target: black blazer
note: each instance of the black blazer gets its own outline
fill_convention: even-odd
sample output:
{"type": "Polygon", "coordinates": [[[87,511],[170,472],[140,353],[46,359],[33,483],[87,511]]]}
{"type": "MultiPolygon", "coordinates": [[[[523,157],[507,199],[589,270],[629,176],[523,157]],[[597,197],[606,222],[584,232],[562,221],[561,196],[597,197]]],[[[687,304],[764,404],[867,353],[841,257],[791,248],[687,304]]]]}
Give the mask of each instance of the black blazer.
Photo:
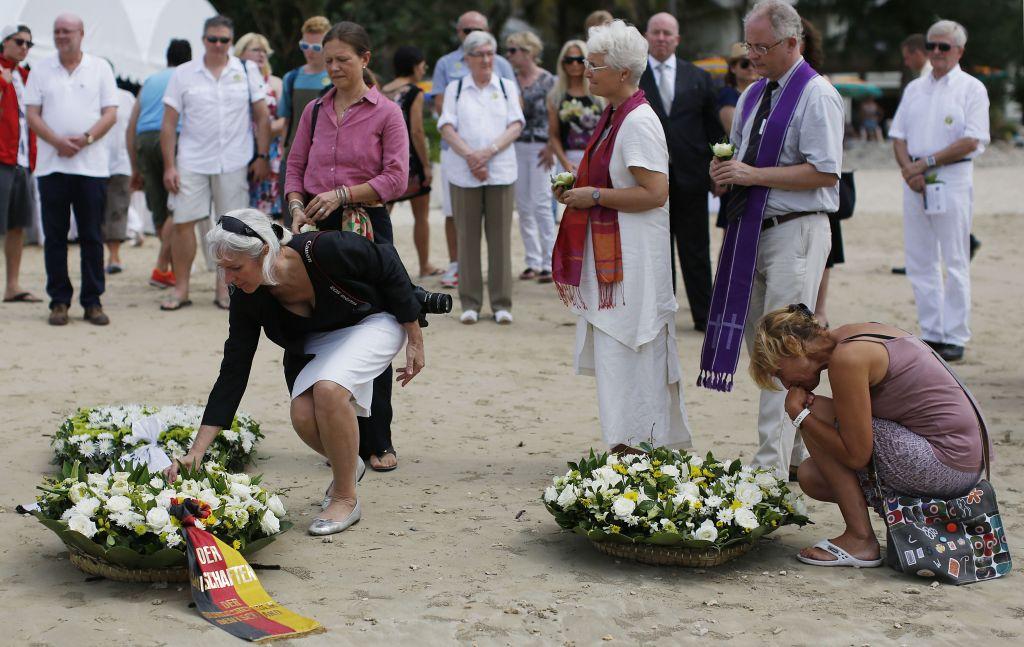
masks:
{"type": "Polygon", "coordinates": [[[295,315],[287,312],[265,285],[250,294],[233,289],[230,302],[229,329],[219,375],[209,397],[202,424],[229,428],[246,387],[262,329],[270,340],[285,349],[283,362],[286,382],[290,391],[298,375],[313,356],[305,354],[305,341],[308,330],[332,330],[354,325],[370,314],[388,311],[401,323],[415,322],[422,308],[414,295],[411,281],[394,247],[386,244],[376,244],[353,232],[330,231],[295,235],[288,245],[303,257],[316,295],[316,308],[311,318],[303,322],[305,328],[300,330],[294,325],[295,315]]]}
{"type": "Polygon", "coordinates": [[[675,187],[690,192],[703,192],[709,190],[710,182],[708,169],[712,156],[710,145],[721,141],[725,134],[718,117],[717,96],[710,74],[694,65],[677,57],[675,90],[670,115],[665,114],[655,77],[650,66],[643,73],[639,86],[661,121],[665,132],[671,162],[670,181],[675,187]]]}

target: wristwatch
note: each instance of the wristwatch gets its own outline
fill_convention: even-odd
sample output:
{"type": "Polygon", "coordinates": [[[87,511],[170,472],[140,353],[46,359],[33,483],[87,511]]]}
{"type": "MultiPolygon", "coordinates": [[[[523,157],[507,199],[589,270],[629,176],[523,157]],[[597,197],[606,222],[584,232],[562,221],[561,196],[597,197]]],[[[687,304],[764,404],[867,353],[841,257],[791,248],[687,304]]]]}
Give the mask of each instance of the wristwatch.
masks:
{"type": "Polygon", "coordinates": [[[86,142],[87,145],[91,145],[95,140],[94,136],[89,132],[87,130],[84,134],[84,135],[86,142]]]}
{"type": "Polygon", "coordinates": [[[594,201],[596,206],[599,204],[600,196],[600,191],[599,189],[595,189],[592,194],[592,198],[594,201]]]}
{"type": "Polygon", "coordinates": [[[260,159],[269,160],[269,155],[266,153],[258,153],[256,156],[257,159],[260,159]]]}
{"type": "Polygon", "coordinates": [[[926,163],[929,168],[933,168],[937,166],[936,160],[934,156],[930,155],[925,158],[926,163]]]}

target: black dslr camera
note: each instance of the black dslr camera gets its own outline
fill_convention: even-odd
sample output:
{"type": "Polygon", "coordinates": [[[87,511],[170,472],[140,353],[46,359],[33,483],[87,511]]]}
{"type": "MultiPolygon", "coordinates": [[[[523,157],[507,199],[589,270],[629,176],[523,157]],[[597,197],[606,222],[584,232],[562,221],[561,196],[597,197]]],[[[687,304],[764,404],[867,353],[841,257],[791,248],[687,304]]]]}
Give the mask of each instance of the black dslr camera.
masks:
{"type": "Polygon", "coordinates": [[[445,314],[451,312],[453,305],[453,300],[451,295],[443,293],[432,293],[419,286],[413,285],[414,294],[417,300],[421,305],[421,309],[418,320],[421,328],[429,325],[427,321],[426,315],[431,314],[445,314]]]}

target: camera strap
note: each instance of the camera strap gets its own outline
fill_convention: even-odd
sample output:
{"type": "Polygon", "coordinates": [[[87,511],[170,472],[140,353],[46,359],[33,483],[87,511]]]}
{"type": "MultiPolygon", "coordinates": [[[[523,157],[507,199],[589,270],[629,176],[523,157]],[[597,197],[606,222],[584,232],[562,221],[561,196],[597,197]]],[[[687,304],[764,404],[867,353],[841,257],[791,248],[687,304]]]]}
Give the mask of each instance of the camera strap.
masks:
{"type": "Polygon", "coordinates": [[[307,265],[314,268],[323,279],[325,279],[331,292],[337,297],[343,301],[354,307],[369,303],[368,301],[356,297],[336,283],[330,275],[324,271],[317,261],[314,251],[317,240],[324,232],[317,232],[313,237],[305,241],[302,253],[303,259],[307,265]]]}

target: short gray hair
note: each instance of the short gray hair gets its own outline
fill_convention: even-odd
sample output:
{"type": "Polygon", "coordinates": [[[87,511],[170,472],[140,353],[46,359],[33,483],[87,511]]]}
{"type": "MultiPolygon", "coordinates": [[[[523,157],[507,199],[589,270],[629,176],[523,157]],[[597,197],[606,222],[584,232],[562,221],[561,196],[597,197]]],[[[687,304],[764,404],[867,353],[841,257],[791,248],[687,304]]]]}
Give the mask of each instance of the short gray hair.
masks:
{"type": "Polygon", "coordinates": [[[497,54],[497,42],[493,35],[486,31],[478,30],[470,33],[463,41],[462,48],[464,54],[471,54],[478,48],[489,45],[494,49],[497,54]]]}
{"type": "Polygon", "coordinates": [[[219,261],[229,254],[243,254],[258,260],[266,246],[267,252],[263,259],[261,271],[263,283],[267,285],[278,285],[275,269],[275,263],[281,247],[291,239],[291,235],[286,229],[282,229],[279,225],[273,226],[269,217],[256,209],[237,209],[224,214],[240,220],[258,234],[263,240],[250,236],[228,232],[220,225],[215,226],[206,234],[206,243],[211,256],[219,261]],[[277,235],[280,230],[280,239],[277,235]]]}
{"type": "Polygon", "coordinates": [[[614,69],[630,71],[630,81],[636,86],[639,82],[640,78],[647,67],[649,47],[648,42],[636,27],[619,19],[590,28],[586,45],[590,53],[604,54],[605,64],[614,69]]]}
{"type": "Polygon", "coordinates": [[[965,28],[960,24],[951,20],[940,20],[932,25],[927,32],[927,39],[931,39],[934,36],[949,36],[957,47],[963,48],[966,44],[967,40],[967,33],[965,28]]]}
{"type": "Polygon", "coordinates": [[[743,21],[744,27],[756,18],[766,17],[770,21],[775,38],[782,39],[793,37],[799,41],[803,39],[803,29],[800,16],[793,7],[782,0],[761,0],[748,12],[743,21]]]}

